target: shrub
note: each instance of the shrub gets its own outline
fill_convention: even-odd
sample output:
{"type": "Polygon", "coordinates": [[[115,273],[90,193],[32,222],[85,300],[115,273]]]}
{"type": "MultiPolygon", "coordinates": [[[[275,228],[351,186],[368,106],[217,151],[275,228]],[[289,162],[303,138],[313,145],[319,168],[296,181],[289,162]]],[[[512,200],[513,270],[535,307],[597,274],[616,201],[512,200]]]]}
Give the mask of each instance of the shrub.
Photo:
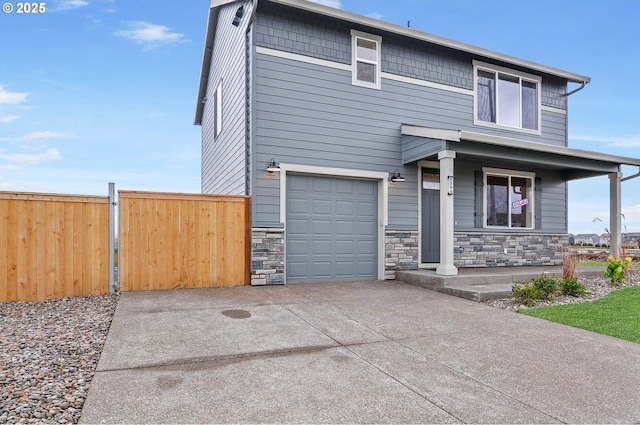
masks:
{"type": "Polygon", "coordinates": [[[532,285],[542,294],[542,298],[546,300],[550,300],[554,292],[558,291],[558,282],[554,279],[543,274],[538,277],[532,278],[532,285]]]}
{"type": "Polygon", "coordinates": [[[631,258],[627,257],[623,259],[619,258],[614,258],[613,256],[609,256],[607,260],[607,268],[605,271],[605,276],[608,277],[613,285],[618,285],[623,282],[627,274],[628,267],[631,262],[631,258]]]}
{"type": "Polygon", "coordinates": [[[576,266],[577,266],[580,260],[578,255],[575,250],[568,250],[563,253],[562,258],[562,267],[563,265],[562,278],[565,279],[569,279],[574,278],[576,266]]]}
{"type": "Polygon", "coordinates": [[[517,284],[512,286],[512,297],[520,304],[530,307],[535,305],[535,301],[542,299],[544,296],[541,291],[528,282],[524,284],[517,284]]]}
{"type": "Polygon", "coordinates": [[[562,279],[558,282],[559,287],[559,291],[564,295],[575,297],[586,295],[588,292],[585,286],[578,282],[577,278],[573,277],[572,278],[562,279]]]}

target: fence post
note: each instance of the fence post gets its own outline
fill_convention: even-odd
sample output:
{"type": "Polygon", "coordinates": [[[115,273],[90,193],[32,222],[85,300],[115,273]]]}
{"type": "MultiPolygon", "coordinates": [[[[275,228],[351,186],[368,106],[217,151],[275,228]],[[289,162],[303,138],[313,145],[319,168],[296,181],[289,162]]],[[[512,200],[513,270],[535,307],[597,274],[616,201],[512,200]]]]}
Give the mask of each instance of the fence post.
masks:
{"type": "Polygon", "coordinates": [[[115,204],[116,206],[115,197],[115,184],[111,182],[109,184],[109,212],[108,216],[109,222],[109,247],[108,245],[109,253],[108,257],[109,267],[108,266],[109,274],[109,293],[115,293],[118,289],[115,282],[115,259],[114,255],[115,251],[115,204]]]}

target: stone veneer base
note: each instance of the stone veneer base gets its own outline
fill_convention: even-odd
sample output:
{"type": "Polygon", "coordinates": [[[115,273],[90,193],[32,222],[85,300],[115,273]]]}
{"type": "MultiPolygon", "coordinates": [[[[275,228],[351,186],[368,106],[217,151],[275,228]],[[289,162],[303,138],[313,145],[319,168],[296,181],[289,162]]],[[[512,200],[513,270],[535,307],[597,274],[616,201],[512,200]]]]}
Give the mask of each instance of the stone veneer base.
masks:
{"type": "Polygon", "coordinates": [[[273,285],[284,284],[284,262],[285,258],[284,245],[284,229],[280,228],[253,228],[251,231],[251,285],[273,285]]]}
{"type": "Polygon", "coordinates": [[[419,231],[405,231],[387,230],[385,233],[385,279],[396,279],[396,271],[417,270],[419,260],[418,245],[419,231]]]}
{"type": "Polygon", "coordinates": [[[562,253],[569,246],[568,234],[515,233],[483,232],[454,232],[454,263],[456,267],[463,268],[486,267],[541,266],[562,266],[562,253]]]}

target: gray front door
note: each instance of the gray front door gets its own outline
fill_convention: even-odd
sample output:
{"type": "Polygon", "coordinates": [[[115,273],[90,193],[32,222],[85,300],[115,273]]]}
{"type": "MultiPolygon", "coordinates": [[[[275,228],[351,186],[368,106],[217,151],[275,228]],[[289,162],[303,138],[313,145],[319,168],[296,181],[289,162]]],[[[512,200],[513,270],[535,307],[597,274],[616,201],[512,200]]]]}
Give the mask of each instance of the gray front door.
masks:
{"type": "Polygon", "coordinates": [[[378,214],[377,181],[371,181],[317,176],[287,175],[286,214],[286,264],[287,282],[377,279],[377,249],[378,243],[377,230],[378,214]]]}
{"type": "Polygon", "coordinates": [[[440,196],[439,169],[423,168],[422,179],[422,212],[421,235],[421,259],[422,263],[439,263],[440,259],[440,196]]]}

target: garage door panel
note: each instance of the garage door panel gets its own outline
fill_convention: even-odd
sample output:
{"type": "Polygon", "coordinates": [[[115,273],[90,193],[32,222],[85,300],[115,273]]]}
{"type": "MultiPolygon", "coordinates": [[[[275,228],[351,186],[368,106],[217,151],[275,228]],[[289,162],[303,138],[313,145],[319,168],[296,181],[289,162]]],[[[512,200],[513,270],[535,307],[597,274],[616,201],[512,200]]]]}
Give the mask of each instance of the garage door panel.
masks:
{"type": "Polygon", "coordinates": [[[360,255],[375,255],[377,250],[377,246],[371,241],[365,241],[358,241],[357,246],[357,254],[360,255]]]}
{"type": "Polygon", "coordinates": [[[318,194],[331,194],[333,191],[333,184],[332,179],[320,178],[312,178],[312,185],[311,183],[312,191],[318,194]]]}
{"type": "Polygon", "coordinates": [[[335,240],[335,255],[341,255],[345,256],[354,254],[354,249],[356,245],[353,240],[335,240]]]}
{"type": "Polygon", "coordinates": [[[332,240],[316,240],[311,241],[312,250],[311,251],[311,255],[316,256],[323,255],[330,256],[332,253],[332,240]]]}
{"type": "Polygon", "coordinates": [[[356,202],[349,200],[336,200],[335,203],[335,212],[337,216],[347,216],[352,217],[356,212],[356,202]]]}
{"type": "Polygon", "coordinates": [[[333,212],[333,208],[332,201],[327,199],[314,199],[312,202],[312,210],[314,215],[324,215],[331,216],[333,212]]]}
{"type": "Polygon", "coordinates": [[[295,257],[307,257],[310,253],[308,248],[309,244],[307,239],[301,239],[290,238],[287,243],[288,243],[290,250],[289,249],[290,254],[290,258],[295,257]]]}
{"type": "Polygon", "coordinates": [[[351,179],[311,176],[287,175],[287,206],[286,240],[287,282],[370,279],[377,278],[378,217],[377,182],[351,179]]]}
{"type": "Polygon", "coordinates": [[[312,219],[311,227],[311,231],[313,235],[322,237],[325,236],[330,237],[333,232],[333,224],[331,220],[323,219],[312,219]]]}
{"type": "Polygon", "coordinates": [[[289,212],[292,214],[298,214],[307,215],[309,211],[308,199],[296,197],[292,197],[292,198],[288,200],[289,204],[289,212]]]}

